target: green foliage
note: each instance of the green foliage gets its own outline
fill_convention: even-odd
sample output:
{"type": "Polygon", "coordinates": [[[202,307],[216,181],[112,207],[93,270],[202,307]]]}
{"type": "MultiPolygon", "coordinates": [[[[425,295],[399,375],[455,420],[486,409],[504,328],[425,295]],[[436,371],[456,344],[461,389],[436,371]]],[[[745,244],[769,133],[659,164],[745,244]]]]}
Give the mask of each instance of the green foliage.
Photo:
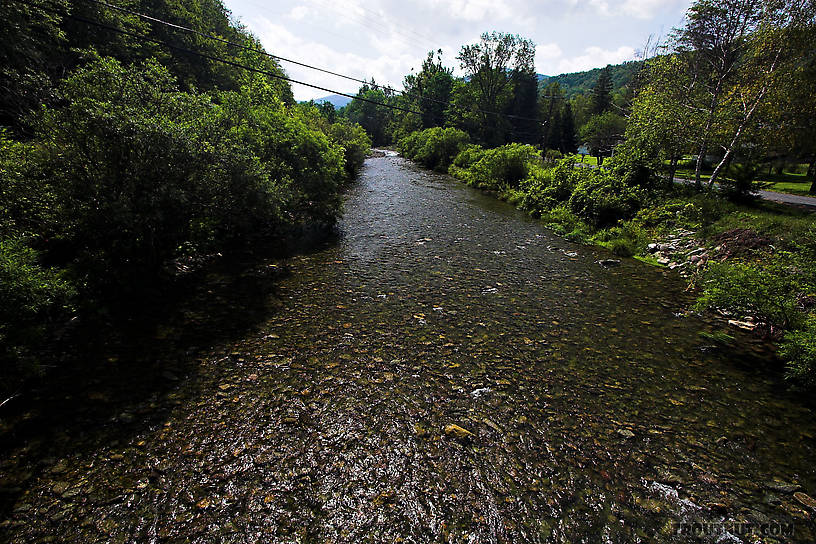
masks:
{"type": "Polygon", "coordinates": [[[576,169],[576,179],[575,188],[569,200],[570,207],[575,214],[596,227],[601,227],[615,224],[618,220],[631,218],[639,210],[646,200],[646,195],[641,189],[627,185],[618,177],[613,174],[602,169],[585,169],[576,169]]]}
{"type": "Polygon", "coordinates": [[[4,375],[19,373],[20,368],[9,368],[19,365],[31,349],[36,347],[45,337],[47,326],[61,319],[66,319],[73,311],[72,304],[75,294],[74,288],[65,277],[65,272],[42,266],[37,252],[26,244],[22,238],[0,239],[0,361],[6,361],[0,369],[4,375]]]}
{"type": "Polygon", "coordinates": [[[623,138],[626,124],[626,120],[621,116],[611,111],[592,116],[580,130],[580,137],[582,141],[589,144],[592,154],[596,156],[607,156],[611,154],[612,150],[623,138]]]}
{"type": "MultiPolygon", "coordinates": [[[[531,165],[541,163],[541,156],[539,151],[532,146],[519,144],[509,144],[498,148],[481,151],[478,160],[465,167],[459,167],[454,165],[451,169],[451,174],[470,185],[480,188],[498,191],[505,191],[518,188],[520,184],[528,175],[531,165]]],[[[475,158],[474,150],[466,150],[467,157],[454,162],[464,164],[468,159],[475,158]]]]}
{"type": "Polygon", "coordinates": [[[344,114],[347,119],[362,126],[368,134],[374,146],[390,145],[392,135],[388,129],[393,120],[394,114],[392,110],[379,104],[389,104],[393,101],[391,94],[379,88],[372,82],[372,86],[364,85],[360,88],[356,98],[345,108],[344,114]]]}
{"type": "Polygon", "coordinates": [[[469,138],[466,133],[458,129],[434,127],[429,129],[413,133],[401,141],[399,145],[400,151],[404,156],[417,162],[426,167],[442,172],[447,172],[451,164],[461,151],[468,146],[469,138]]]}
{"type": "Polygon", "coordinates": [[[113,59],[100,59],[71,75],[60,88],[64,107],[44,110],[35,123],[37,139],[26,162],[18,167],[19,178],[53,196],[50,223],[37,220],[35,205],[23,219],[39,236],[55,240],[48,254],[87,277],[92,287],[113,289],[132,288],[155,279],[164,263],[186,245],[205,251],[252,236],[269,236],[305,222],[333,223],[339,207],[338,189],[343,177],[343,151],[296,111],[289,112],[279,103],[266,104],[266,92],[261,88],[261,106],[251,94],[220,93],[218,103],[202,95],[176,91],[174,79],[167,70],[152,60],[141,66],[125,67],[113,59]]]}
{"type": "Polygon", "coordinates": [[[696,304],[697,310],[715,309],[724,310],[739,318],[753,317],[760,323],[771,328],[792,328],[801,323],[803,317],[792,294],[799,289],[799,279],[793,269],[778,263],[765,267],[751,263],[739,263],[713,262],[708,265],[703,280],[703,292],[696,304]]]}
{"type": "Polygon", "coordinates": [[[527,178],[520,184],[524,195],[521,201],[521,208],[534,216],[539,216],[557,206],[563,202],[568,201],[574,189],[573,159],[569,157],[561,160],[555,168],[546,168],[536,165],[531,166],[527,178]]]}
{"type": "Polygon", "coordinates": [[[617,65],[612,65],[605,68],[598,68],[587,71],[571,73],[549,77],[542,81],[543,85],[558,83],[568,99],[581,95],[589,95],[598,80],[600,73],[608,68],[611,81],[613,93],[618,92],[631,83],[642,68],[644,61],[630,61],[617,65]]]}
{"type": "Polygon", "coordinates": [[[362,166],[371,147],[371,141],[366,132],[360,125],[352,124],[344,120],[342,120],[331,125],[329,129],[329,136],[333,142],[341,146],[344,151],[345,168],[349,177],[354,177],[362,166]]]}
{"type": "Polygon", "coordinates": [[[592,112],[596,115],[600,115],[609,110],[612,104],[612,97],[613,83],[611,77],[611,67],[609,66],[601,70],[599,74],[596,82],[592,89],[591,98],[592,96],[592,112]]]}
{"type": "Polygon", "coordinates": [[[788,361],[787,368],[787,377],[803,384],[808,387],[816,387],[816,316],[810,316],[800,329],[787,332],[780,345],[780,355],[788,361]]]}

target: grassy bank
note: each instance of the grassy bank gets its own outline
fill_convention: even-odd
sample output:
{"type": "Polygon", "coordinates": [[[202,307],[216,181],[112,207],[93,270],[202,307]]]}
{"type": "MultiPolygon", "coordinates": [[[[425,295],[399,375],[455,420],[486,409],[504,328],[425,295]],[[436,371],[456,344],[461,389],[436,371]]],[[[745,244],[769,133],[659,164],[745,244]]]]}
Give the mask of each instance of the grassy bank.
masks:
{"type": "Polygon", "coordinates": [[[692,242],[672,255],[671,267],[682,267],[699,294],[696,311],[717,313],[735,321],[750,321],[756,332],[779,343],[787,377],[798,387],[816,386],[816,229],[812,213],[765,202],[734,203],[716,195],[699,194],[689,187],[669,187],[654,173],[624,155],[609,162],[610,169],[575,168],[575,157],[547,161],[533,146],[513,144],[489,150],[469,143],[467,135],[454,129],[436,128],[414,133],[399,143],[402,154],[428,168],[448,173],[470,186],[489,191],[540,219],[544,225],[571,241],[601,245],[622,257],[635,257],[658,265],[654,252],[661,241],[681,233],[692,242]]]}

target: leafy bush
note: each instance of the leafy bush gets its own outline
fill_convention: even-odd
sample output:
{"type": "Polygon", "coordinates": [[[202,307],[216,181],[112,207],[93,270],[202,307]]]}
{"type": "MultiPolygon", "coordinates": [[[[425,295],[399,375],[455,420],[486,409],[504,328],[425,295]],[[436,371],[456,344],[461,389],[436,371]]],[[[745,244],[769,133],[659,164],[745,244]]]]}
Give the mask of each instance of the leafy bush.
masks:
{"type": "Polygon", "coordinates": [[[533,216],[538,216],[562,202],[569,200],[574,188],[574,176],[572,159],[567,158],[560,161],[556,168],[544,168],[536,164],[529,165],[527,178],[522,182],[520,188],[525,195],[521,201],[521,207],[533,216]]]}
{"type": "Polygon", "coordinates": [[[345,167],[348,177],[354,177],[362,166],[371,147],[371,141],[367,133],[360,125],[350,123],[346,121],[341,121],[331,125],[329,129],[329,136],[331,141],[343,147],[344,153],[345,167]]]}
{"type": "MultiPolygon", "coordinates": [[[[65,272],[41,266],[38,253],[19,238],[0,240],[0,360],[6,359],[10,365],[17,365],[25,354],[43,339],[47,326],[57,320],[66,318],[72,311],[72,300],[75,295],[74,287],[65,279],[65,272]]],[[[4,375],[20,370],[6,367],[2,369],[4,375]]]]}
{"type": "Polygon", "coordinates": [[[697,310],[714,309],[724,310],[739,318],[753,317],[761,324],[771,329],[779,329],[794,328],[802,322],[803,314],[797,307],[796,298],[793,294],[799,289],[799,279],[794,269],[779,264],[771,265],[765,268],[753,263],[742,263],[710,262],[704,274],[703,281],[703,292],[696,304],[697,310]]]}
{"type": "Polygon", "coordinates": [[[399,147],[404,156],[417,162],[427,168],[431,168],[441,172],[446,172],[456,156],[467,146],[469,139],[468,134],[458,129],[435,127],[411,134],[400,142],[399,147]]]}
{"type": "Polygon", "coordinates": [[[787,332],[780,346],[780,355],[788,361],[786,374],[788,378],[795,380],[809,387],[816,387],[816,316],[810,316],[800,329],[787,332]]]}
{"type": "Polygon", "coordinates": [[[541,162],[540,152],[534,146],[518,144],[510,144],[502,147],[482,151],[480,159],[468,167],[456,167],[451,169],[451,173],[456,177],[475,187],[499,191],[518,188],[521,181],[527,177],[531,164],[537,164],[541,162]]]}
{"type": "Polygon", "coordinates": [[[467,169],[480,160],[481,160],[485,152],[484,148],[476,144],[472,144],[465,147],[454,159],[451,168],[462,169],[467,169]]]}
{"type": "MultiPolygon", "coordinates": [[[[247,93],[220,93],[216,102],[205,96],[179,92],[166,69],[152,61],[140,66],[125,67],[113,59],[99,59],[67,78],[60,88],[64,106],[44,110],[35,123],[37,137],[20,176],[36,185],[46,187],[56,204],[53,225],[35,224],[33,232],[59,241],[61,259],[89,279],[92,287],[131,288],[156,278],[165,262],[175,256],[181,245],[210,250],[253,236],[272,236],[283,228],[308,222],[333,223],[339,208],[338,190],[344,176],[342,150],[295,112],[289,113],[282,105],[255,98],[247,93]]],[[[52,257],[56,250],[46,247],[52,257]]]]}
{"type": "Polygon", "coordinates": [[[645,193],[636,187],[627,185],[618,177],[613,174],[601,169],[578,169],[575,175],[578,180],[569,201],[572,212],[596,227],[601,227],[611,225],[622,219],[629,219],[640,209],[645,201],[645,193]]]}

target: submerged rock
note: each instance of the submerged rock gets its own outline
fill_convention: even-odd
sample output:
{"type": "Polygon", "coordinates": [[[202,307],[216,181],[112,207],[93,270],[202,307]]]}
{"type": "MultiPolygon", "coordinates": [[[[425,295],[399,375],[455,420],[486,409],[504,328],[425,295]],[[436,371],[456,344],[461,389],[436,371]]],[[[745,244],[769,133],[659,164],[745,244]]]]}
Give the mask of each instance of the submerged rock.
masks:
{"type": "Polygon", "coordinates": [[[453,424],[449,424],[445,426],[444,431],[446,435],[459,440],[466,440],[473,436],[473,433],[457,425],[453,424]]]}
{"type": "Polygon", "coordinates": [[[790,494],[800,490],[802,488],[797,484],[791,484],[783,482],[773,481],[765,483],[767,488],[777,492],[786,493],[790,494]]]}
{"type": "Polygon", "coordinates": [[[801,504],[811,509],[812,510],[816,510],[816,499],[802,492],[795,492],[793,495],[796,500],[801,504]]]}

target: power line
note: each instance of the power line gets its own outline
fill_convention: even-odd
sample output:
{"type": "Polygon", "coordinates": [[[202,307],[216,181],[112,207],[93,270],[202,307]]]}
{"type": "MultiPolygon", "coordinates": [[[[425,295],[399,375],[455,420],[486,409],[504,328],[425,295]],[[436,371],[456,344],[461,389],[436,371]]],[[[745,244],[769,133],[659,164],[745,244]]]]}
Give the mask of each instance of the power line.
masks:
{"type": "MultiPolygon", "coordinates": [[[[264,55],[271,58],[359,83],[389,93],[393,93],[443,105],[449,105],[448,102],[425,96],[397,90],[390,86],[385,86],[343,74],[311,65],[306,63],[275,55],[264,50],[231,41],[224,38],[206,33],[125,8],[111,4],[102,0],[85,0],[87,1],[179,30],[217,41],[221,43],[264,55]]],[[[538,119],[475,108],[462,108],[469,112],[500,116],[518,120],[539,122],[538,119]]],[[[293,80],[292,82],[323,90],[322,88],[293,80]]],[[[326,91],[343,96],[350,97],[349,94],[336,91],[326,91]]],[[[563,97],[542,97],[558,99],[563,97]]],[[[362,100],[367,102],[378,103],[370,100],[362,100]]],[[[410,111],[421,115],[422,112],[410,111]]],[[[399,107],[395,109],[406,110],[399,107]]]]}
{"type": "MultiPolygon", "coordinates": [[[[422,116],[422,112],[409,108],[377,101],[309,83],[297,80],[266,70],[256,68],[218,57],[179,46],[170,43],[79,16],[43,6],[26,0],[17,0],[18,2],[78,21],[185,53],[250,71],[311,88],[387,108],[422,116]]],[[[410,93],[396,91],[390,87],[386,87],[345,75],[315,67],[301,62],[277,56],[260,49],[251,47],[147,15],[107,3],[101,0],[88,0],[86,1],[100,5],[183,31],[191,33],[229,45],[277,59],[297,64],[301,66],[352,80],[376,88],[398,93],[410,97],[410,93]]],[[[525,121],[541,122],[537,119],[474,108],[462,108],[466,111],[488,115],[492,115],[525,121]]],[[[416,98],[446,105],[450,105],[446,102],[421,95],[416,98]]]]}
{"type": "Polygon", "coordinates": [[[229,65],[256,73],[262,74],[277,79],[286,81],[330,93],[392,109],[414,114],[421,115],[418,111],[376,101],[320,86],[300,81],[269,71],[248,66],[232,61],[171,44],[166,42],[122,29],[107,25],[103,23],[72,14],[66,13],[25,0],[15,0],[18,2],[78,21],[121,34],[160,45],[188,54],[229,65]]]}

